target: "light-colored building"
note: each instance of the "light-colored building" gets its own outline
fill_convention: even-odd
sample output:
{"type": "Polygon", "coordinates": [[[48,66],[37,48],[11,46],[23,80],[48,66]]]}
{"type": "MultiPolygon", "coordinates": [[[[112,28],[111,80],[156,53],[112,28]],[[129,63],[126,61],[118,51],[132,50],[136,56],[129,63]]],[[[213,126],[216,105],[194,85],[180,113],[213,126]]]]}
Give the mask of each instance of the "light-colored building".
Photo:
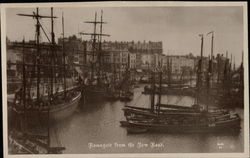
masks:
{"type": "MultiPolygon", "coordinates": [[[[102,46],[101,57],[102,63],[108,70],[115,66],[117,69],[121,69],[123,72],[128,65],[128,63],[130,68],[135,69],[142,69],[146,70],[148,67],[153,68],[157,66],[161,63],[162,59],[161,54],[162,56],[162,42],[143,41],[143,42],[140,41],[136,42],[132,41],[128,42],[129,41],[103,41],[102,46]]],[[[92,49],[93,43],[90,41],[83,41],[75,36],[72,36],[64,39],[65,50],[68,56],[72,58],[76,62],[87,65],[91,63],[96,63],[98,56],[98,50],[93,54],[92,49]]],[[[57,39],[60,46],[62,43],[62,39],[61,38],[57,39]]],[[[96,47],[99,46],[97,42],[96,47]]]]}
{"type": "Polygon", "coordinates": [[[154,60],[153,54],[146,53],[142,53],[144,54],[141,54],[141,68],[144,69],[148,69],[153,66],[153,58],[154,60]]]}
{"type": "Polygon", "coordinates": [[[167,68],[168,64],[167,66],[168,63],[171,64],[172,72],[174,74],[181,74],[184,69],[192,70],[193,71],[195,67],[195,61],[196,61],[194,57],[186,56],[179,56],[175,55],[172,55],[168,56],[163,56],[163,67],[166,68],[167,68]]]}
{"type": "MultiPolygon", "coordinates": [[[[109,41],[104,41],[102,45],[103,50],[110,50],[108,51],[117,50],[122,50],[127,49],[130,54],[134,54],[132,55],[131,55],[133,59],[131,59],[130,66],[136,69],[148,69],[149,65],[152,68],[158,65],[161,60],[160,57],[161,59],[160,55],[162,54],[162,42],[156,42],[148,41],[150,42],[142,41],[144,42],[137,41],[139,42],[129,41],[131,42],[123,41],[119,42],[117,41],[113,42],[109,41]]],[[[124,61],[126,60],[124,54],[122,58],[122,62],[124,66],[124,61]]]]}
{"type": "Polygon", "coordinates": [[[130,61],[129,64],[130,62],[130,69],[136,69],[136,53],[129,53],[129,57],[130,61]]]}

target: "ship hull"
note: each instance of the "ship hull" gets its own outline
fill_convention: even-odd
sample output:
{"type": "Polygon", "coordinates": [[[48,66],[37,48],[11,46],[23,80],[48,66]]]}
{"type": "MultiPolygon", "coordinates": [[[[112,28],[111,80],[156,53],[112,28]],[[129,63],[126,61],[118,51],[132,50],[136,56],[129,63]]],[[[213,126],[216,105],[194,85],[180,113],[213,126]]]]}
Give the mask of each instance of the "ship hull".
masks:
{"type": "MultiPolygon", "coordinates": [[[[48,111],[46,108],[42,109],[26,109],[26,116],[28,120],[31,120],[31,123],[35,121],[34,120],[38,119],[43,122],[47,122],[48,118],[50,118],[50,121],[55,122],[62,120],[72,115],[75,110],[78,106],[79,102],[81,98],[81,93],[79,92],[77,92],[71,99],[62,103],[56,104],[50,107],[49,113],[48,115],[48,111]]],[[[22,119],[24,114],[24,110],[21,108],[15,108],[14,104],[12,102],[8,102],[8,115],[11,116],[11,120],[16,121],[14,120],[22,119]]]]}
{"type": "MultiPolygon", "coordinates": [[[[51,116],[49,116],[52,121],[59,121],[64,119],[72,115],[78,106],[81,96],[81,95],[80,91],[79,94],[68,102],[57,105],[56,106],[55,108],[51,108],[49,114],[51,116]]],[[[42,112],[43,116],[46,116],[46,112],[42,111],[44,112],[42,112]]]]}
{"type": "Polygon", "coordinates": [[[127,128],[132,129],[130,128],[140,129],[144,129],[148,132],[152,132],[175,133],[203,133],[220,132],[218,133],[225,132],[238,132],[240,129],[240,119],[236,118],[238,119],[234,119],[222,122],[217,123],[213,125],[207,125],[209,124],[201,125],[168,125],[152,123],[132,122],[128,122],[126,125],[127,128]]]}

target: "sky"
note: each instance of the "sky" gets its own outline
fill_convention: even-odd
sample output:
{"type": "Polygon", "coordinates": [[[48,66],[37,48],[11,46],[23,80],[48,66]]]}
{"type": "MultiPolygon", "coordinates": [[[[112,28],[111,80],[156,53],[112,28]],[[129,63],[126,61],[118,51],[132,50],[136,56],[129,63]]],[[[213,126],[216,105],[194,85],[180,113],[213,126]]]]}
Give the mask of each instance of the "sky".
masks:
{"type": "MultiPolygon", "coordinates": [[[[214,31],[214,54],[221,53],[225,54],[227,50],[230,58],[231,53],[235,58],[237,66],[241,61],[241,54],[243,50],[243,7],[237,6],[211,6],[213,7],[199,6],[196,7],[192,6],[177,6],[175,7],[167,6],[165,7],[107,7],[99,8],[95,7],[73,8],[54,8],[54,15],[58,17],[55,21],[55,34],[57,38],[62,36],[62,11],[64,15],[65,31],[65,37],[75,34],[79,36],[78,31],[89,32],[93,32],[93,25],[84,23],[84,21],[94,20],[95,11],[97,14],[97,20],[100,20],[101,10],[103,10],[103,20],[107,22],[103,27],[103,32],[112,35],[109,37],[105,37],[104,40],[117,41],[163,41],[163,53],[170,55],[184,55],[192,52],[195,56],[200,54],[201,40],[198,34],[204,34],[204,55],[207,56],[211,53],[211,34],[207,36],[207,32],[214,31]]],[[[15,14],[20,13],[31,14],[36,8],[10,8],[6,10],[6,33],[8,38],[12,41],[16,40],[20,41],[24,38],[27,40],[35,40],[35,20],[29,17],[21,17],[15,14]]],[[[49,19],[42,19],[41,23],[42,23],[49,36],[50,34],[51,24],[49,19]]],[[[41,8],[38,12],[42,15],[50,15],[50,8],[41,8]]],[[[42,40],[46,41],[45,35],[42,35],[42,40]]],[[[82,36],[83,39],[89,39],[88,37],[82,36]]]]}

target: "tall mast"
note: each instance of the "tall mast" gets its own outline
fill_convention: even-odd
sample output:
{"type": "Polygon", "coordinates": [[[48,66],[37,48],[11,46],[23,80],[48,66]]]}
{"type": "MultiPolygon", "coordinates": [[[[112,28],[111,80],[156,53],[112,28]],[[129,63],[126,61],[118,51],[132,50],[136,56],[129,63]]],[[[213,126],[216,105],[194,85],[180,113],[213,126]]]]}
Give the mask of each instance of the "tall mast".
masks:
{"type": "Polygon", "coordinates": [[[207,88],[206,86],[207,90],[207,95],[208,95],[207,99],[209,99],[210,85],[210,81],[211,77],[210,79],[211,75],[211,71],[212,63],[212,59],[210,58],[210,54],[208,58],[209,59],[208,70],[207,71],[207,75],[206,73],[207,77],[206,81],[207,83],[207,88]]]}
{"type": "MultiPolygon", "coordinates": [[[[51,7],[51,43],[52,41],[51,50],[52,52],[50,53],[54,54],[54,46],[55,42],[54,27],[53,11],[53,7],[51,7]]],[[[47,146],[49,150],[50,148],[50,113],[49,115],[50,111],[50,104],[48,106],[48,121],[47,136],[48,136],[47,145],[47,146]]],[[[51,92],[51,97],[53,97],[53,60],[52,58],[51,62],[52,60],[51,65],[52,63],[51,68],[52,71],[51,76],[51,88],[52,94],[51,92]]],[[[48,149],[48,153],[50,153],[50,152],[48,149]]],[[[49,99],[52,101],[52,98],[49,99]]],[[[51,103],[53,102],[49,102],[51,103]]]]}
{"type": "Polygon", "coordinates": [[[210,31],[212,32],[207,33],[207,35],[212,34],[211,43],[211,58],[213,58],[213,51],[214,43],[213,45],[214,37],[214,31],[210,31]]]}
{"type": "MultiPolygon", "coordinates": [[[[102,48],[102,36],[98,36],[99,38],[99,43],[98,58],[98,64],[99,62],[98,67],[99,65],[98,70],[98,83],[99,85],[100,75],[102,74],[100,74],[102,62],[101,52],[102,48]]],[[[100,34],[102,34],[102,30],[103,20],[103,12],[101,9],[101,17],[100,30],[100,34]]]]}
{"type": "Polygon", "coordinates": [[[220,66],[221,62],[220,64],[221,56],[219,53],[217,56],[217,84],[219,84],[220,80],[220,69],[221,71],[220,66]]]}
{"type": "MultiPolygon", "coordinates": [[[[22,16],[31,17],[36,19],[36,46],[37,52],[36,59],[37,77],[37,101],[39,105],[40,103],[40,29],[41,27],[45,35],[49,42],[50,42],[47,35],[44,30],[39,20],[39,19],[46,18],[51,18],[52,24],[52,44],[51,48],[53,48],[53,44],[55,43],[54,37],[53,26],[53,18],[57,18],[55,17],[53,17],[53,8],[51,8],[51,16],[45,16],[39,15],[39,8],[36,8],[36,14],[34,11],[33,14],[18,14],[16,15],[22,16]]],[[[49,149],[50,145],[50,140],[49,125],[47,130],[48,134],[48,138],[47,147],[49,153],[50,151],[49,149]]],[[[49,105],[48,107],[48,126],[49,124],[49,105]]],[[[25,87],[26,87],[26,82],[25,85],[24,83],[25,87]]],[[[24,78],[26,77],[24,76],[23,76],[24,78]]],[[[51,89],[53,88],[52,86],[51,89]]],[[[51,97],[50,100],[51,102],[51,97]]],[[[25,97],[26,99],[26,96],[25,97]]]]}
{"type": "Polygon", "coordinates": [[[96,24],[97,18],[97,12],[95,12],[95,16],[94,27],[93,42],[92,44],[93,54],[93,62],[94,60],[95,53],[96,45],[96,26],[97,22],[96,24]]]}
{"type": "Polygon", "coordinates": [[[213,54],[214,42],[214,31],[210,31],[212,32],[207,33],[207,35],[212,34],[211,41],[211,59],[210,63],[211,61],[210,65],[211,63],[210,68],[210,72],[211,74],[210,75],[212,79],[211,78],[212,81],[210,86],[212,87],[213,79],[213,56],[214,58],[213,54]]]}
{"type": "Polygon", "coordinates": [[[159,116],[160,108],[161,100],[161,96],[162,82],[162,72],[160,69],[159,76],[159,89],[158,100],[158,104],[157,109],[158,107],[157,113],[159,116]]]}
{"type": "Polygon", "coordinates": [[[174,60],[170,58],[170,65],[169,78],[170,83],[168,84],[171,84],[172,80],[172,60],[174,60]]]}
{"type": "MultiPolygon", "coordinates": [[[[101,10],[101,17],[100,30],[100,34],[102,34],[102,30],[103,20],[103,10],[101,10]]],[[[102,48],[102,42],[101,44],[102,40],[102,36],[100,36],[99,41],[99,48],[100,52],[102,48]]]]}
{"type": "Polygon", "coordinates": [[[151,83],[152,81],[151,86],[152,91],[151,96],[151,112],[153,113],[154,112],[155,100],[155,74],[153,70],[152,73],[152,78],[151,83]]]}
{"type": "Polygon", "coordinates": [[[94,76],[94,65],[96,50],[96,19],[97,21],[96,17],[97,19],[97,14],[95,11],[94,29],[93,33],[94,32],[95,33],[91,36],[93,37],[92,48],[92,65],[91,76],[91,80],[93,80],[94,76]]]}
{"type": "Polygon", "coordinates": [[[202,33],[200,36],[201,36],[201,63],[200,68],[201,66],[201,70],[202,72],[202,67],[203,53],[203,42],[204,38],[202,33]]]}
{"type": "Polygon", "coordinates": [[[234,61],[233,66],[233,70],[234,72],[236,68],[235,67],[235,57],[234,55],[234,61]]]}
{"type": "Polygon", "coordinates": [[[66,99],[66,71],[65,64],[65,60],[66,56],[65,58],[64,44],[64,16],[62,11],[62,36],[63,40],[62,41],[62,45],[63,59],[63,67],[64,71],[63,75],[64,79],[64,99],[66,99]]]}
{"type": "Polygon", "coordinates": [[[243,96],[244,86],[244,72],[243,59],[243,53],[244,53],[242,50],[242,60],[240,68],[240,94],[241,92],[243,96]]]}
{"type": "Polygon", "coordinates": [[[52,46],[51,50],[52,48],[51,52],[53,57],[52,58],[52,65],[51,70],[52,68],[51,81],[52,81],[51,84],[51,91],[52,93],[51,93],[53,97],[53,89],[54,85],[53,86],[54,76],[54,70],[53,65],[55,64],[54,61],[54,52],[55,54],[54,50],[55,40],[54,30],[54,26],[53,11],[53,7],[51,7],[51,44],[52,42],[51,48],[52,46]]]}
{"type": "MultiPolygon", "coordinates": [[[[101,36],[111,36],[107,34],[103,34],[102,31],[102,27],[101,25],[100,33],[97,33],[96,30],[97,24],[106,24],[106,22],[101,21],[97,21],[97,14],[95,11],[95,17],[94,21],[85,21],[85,23],[89,23],[94,24],[94,32],[92,33],[85,33],[81,32],[78,34],[85,35],[89,35],[91,36],[93,40],[92,45],[92,70],[91,68],[92,73],[91,77],[93,80],[94,65],[94,61],[96,53],[97,48],[96,45],[97,36],[100,37],[98,41],[99,43],[99,49],[100,51],[101,43],[100,45],[101,36]]],[[[100,62],[100,58],[99,60],[100,55],[98,54],[100,53],[99,51],[97,55],[98,57],[98,62],[100,62]]],[[[101,18],[102,20],[102,15],[101,18]]]]}
{"type": "Polygon", "coordinates": [[[22,61],[23,59],[22,63],[23,69],[23,78],[22,76],[23,80],[23,99],[24,115],[24,121],[23,119],[24,123],[24,131],[23,131],[25,134],[26,130],[26,77],[25,62],[25,49],[24,51],[25,47],[25,41],[23,38],[23,47],[22,49],[23,57],[22,61]]]}
{"type": "Polygon", "coordinates": [[[231,53],[230,66],[230,70],[232,70],[232,53],[231,53]]]}
{"type": "Polygon", "coordinates": [[[128,59],[127,66],[128,79],[129,85],[131,80],[130,67],[130,53],[128,51],[128,56],[127,61],[128,59]]]}
{"type": "Polygon", "coordinates": [[[169,56],[167,59],[167,73],[168,81],[168,85],[170,85],[170,65],[169,56]]]}
{"type": "Polygon", "coordinates": [[[242,50],[242,62],[241,63],[243,67],[243,54],[244,52],[242,50]]]}
{"type": "Polygon", "coordinates": [[[39,16],[39,10],[40,9],[36,8],[36,16],[37,14],[36,19],[37,22],[36,27],[36,38],[37,54],[37,59],[36,57],[37,63],[36,61],[37,65],[37,101],[39,104],[40,96],[40,40],[39,42],[40,38],[40,31],[39,16]]]}
{"type": "Polygon", "coordinates": [[[199,104],[199,95],[198,95],[200,91],[202,78],[202,67],[203,53],[203,34],[198,35],[201,37],[201,54],[200,59],[198,63],[198,67],[197,78],[197,82],[196,84],[197,88],[197,92],[196,96],[197,94],[196,100],[196,104],[199,104]]]}

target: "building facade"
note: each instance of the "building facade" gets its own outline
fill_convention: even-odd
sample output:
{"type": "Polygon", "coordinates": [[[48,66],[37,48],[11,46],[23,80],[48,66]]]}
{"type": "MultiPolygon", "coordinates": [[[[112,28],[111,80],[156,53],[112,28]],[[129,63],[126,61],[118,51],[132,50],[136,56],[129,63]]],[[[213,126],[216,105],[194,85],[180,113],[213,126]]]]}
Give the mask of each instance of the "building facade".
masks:
{"type": "Polygon", "coordinates": [[[187,55],[187,56],[170,55],[166,56],[163,56],[162,59],[162,65],[166,70],[168,66],[168,63],[171,64],[171,72],[174,74],[181,74],[184,70],[193,71],[195,70],[196,61],[195,57],[191,57],[187,55]]]}

